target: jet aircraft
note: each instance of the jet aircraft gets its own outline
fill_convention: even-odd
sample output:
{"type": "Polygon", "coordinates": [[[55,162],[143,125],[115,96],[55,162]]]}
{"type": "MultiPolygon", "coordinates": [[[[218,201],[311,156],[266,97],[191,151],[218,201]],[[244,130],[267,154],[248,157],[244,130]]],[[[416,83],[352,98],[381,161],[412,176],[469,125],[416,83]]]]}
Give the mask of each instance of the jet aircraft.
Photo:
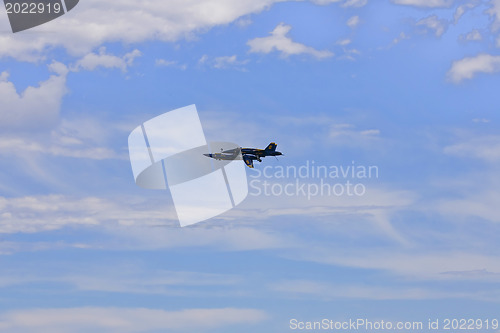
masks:
{"type": "Polygon", "coordinates": [[[240,147],[228,150],[222,151],[222,148],[220,153],[216,153],[204,154],[205,156],[219,160],[233,160],[237,158],[240,153],[246,165],[250,168],[254,168],[253,161],[256,160],[262,162],[262,158],[268,156],[279,156],[284,154],[276,150],[277,144],[272,141],[265,149],[249,148],[242,148],[240,147]]]}

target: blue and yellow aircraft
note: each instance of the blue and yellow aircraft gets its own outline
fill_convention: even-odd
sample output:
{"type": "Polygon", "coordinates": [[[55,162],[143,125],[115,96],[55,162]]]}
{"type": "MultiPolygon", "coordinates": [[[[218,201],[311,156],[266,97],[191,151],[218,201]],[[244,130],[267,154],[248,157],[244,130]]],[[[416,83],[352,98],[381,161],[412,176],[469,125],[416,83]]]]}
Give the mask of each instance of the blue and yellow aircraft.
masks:
{"type": "Polygon", "coordinates": [[[233,149],[222,151],[219,153],[204,154],[205,156],[213,158],[219,160],[232,160],[237,158],[240,152],[246,165],[250,168],[254,168],[253,161],[256,160],[262,162],[262,158],[268,156],[279,156],[284,154],[276,150],[277,144],[272,141],[265,149],[249,148],[241,148],[241,147],[233,149]]]}

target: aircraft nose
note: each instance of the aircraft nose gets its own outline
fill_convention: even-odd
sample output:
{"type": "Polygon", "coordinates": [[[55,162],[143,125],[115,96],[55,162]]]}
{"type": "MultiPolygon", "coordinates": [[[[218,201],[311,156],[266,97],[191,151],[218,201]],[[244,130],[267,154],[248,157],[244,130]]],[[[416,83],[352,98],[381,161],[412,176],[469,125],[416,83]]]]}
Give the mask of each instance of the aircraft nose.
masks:
{"type": "Polygon", "coordinates": [[[208,157],[212,157],[212,154],[206,153],[208,154],[203,154],[203,155],[208,157]]]}

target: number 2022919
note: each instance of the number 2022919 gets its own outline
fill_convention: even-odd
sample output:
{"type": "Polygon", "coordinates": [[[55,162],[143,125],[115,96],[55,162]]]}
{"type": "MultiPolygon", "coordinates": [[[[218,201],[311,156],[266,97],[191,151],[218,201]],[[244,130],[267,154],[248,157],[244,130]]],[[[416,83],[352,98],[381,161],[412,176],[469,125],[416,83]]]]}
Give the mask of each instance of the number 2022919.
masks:
{"type": "Polygon", "coordinates": [[[499,327],[499,319],[463,319],[465,318],[459,319],[452,319],[446,318],[443,322],[443,330],[479,330],[483,329],[490,330],[488,329],[497,330],[499,327]]]}
{"type": "Polygon", "coordinates": [[[26,2],[18,3],[20,2],[11,3],[6,1],[5,6],[8,14],[44,14],[42,13],[51,14],[53,13],[58,14],[63,10],[60,3],[46,3],[26,2]]]}

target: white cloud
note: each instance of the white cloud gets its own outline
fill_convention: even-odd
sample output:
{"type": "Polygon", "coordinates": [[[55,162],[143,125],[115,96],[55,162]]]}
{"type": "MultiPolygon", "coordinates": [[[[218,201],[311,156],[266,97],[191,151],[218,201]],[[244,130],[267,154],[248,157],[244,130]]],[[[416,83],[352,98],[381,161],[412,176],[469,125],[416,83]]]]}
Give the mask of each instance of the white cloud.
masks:
{"type": "Polygon", "coordinates": [[[0,137],[0,154],[8,154],[11,156],[19,154],[30,153],[38,153],[47,154],[55,156],[60,156],[100,160],[109,159],[124,159],[124,156],[119,156],[111,149],[104,147],[90,147],[82,145],[82,142],[77,139],[66,137],[59,138],[59,142],[56,141],[48,144],[40,142],[35,139],[30,139],[18,137],[9,138],[5,137],[0,137]]]}
{"type": "Polygon", "coordinates": [[[320,51],[300,43],[294,42],[291,38],[286,36],[291,29],[291,26],[281,23],[271,32],[271,36],[256,38],[248,41],[247,43],[250,47],[250,52],[261,53],[270,53],[274,51],[279,51],[284,56],[303,54],[308,54],[320,59],[333,56],[333,53],[327,50],[320,51]]]}
{"type": "Polygon", "coordinates": [[[11,156],[19,156],[24,157],[39,154],[46,154],[56,156],[93,159],[97,160],[110,159],[127,159],[128,156],[118,154],[111,149],[106,147],[109,143],[110,138],[123,130],[119,128],[120,124],[113,124],[106,123],[102,120],[88,117],[78,117],[74,119],[62,119],[51,131],[25,132],[18,133],[14,132],[0,135],[0,154],[11,156]]]}
{"type": "Polygon", "coordinates": [[[28,87],[21,94],[17,93],[16,88],[13,83],[9,80],[9,72],[2,72],[0,75],[0,127],[12,129],[15,128],[24,128],[39,127],[52,124],[57,120],[59,113],[63,96],[66,94],[66,78],[68,70],[62,63],[54,62],[48,68],[57,75],[51,75],[46,81],[40,82],[38,87],[28,87]]]}
{"type": "Polygon", "coordinates": [[[500,71],[500,56],[495,56],[488,54],[481,53],[473,57],[467,57],[453,62],[451,67],[447,74],[448,79],[454,83],[458,83],[466,79],[471,79],[478,73],[495,73],[500,71]]]}
{"type": "MultiPolygon", "coordinates": [[[[465,158],[476,159],[484,159],[492,163],[492,168],[482,169],[476,173],[470,173],[453,181],[443,182],[441,186],[454,194],[449,197],[444,197],[434,202],[435,210],[441,214],[459,222],[463,226],[467,224],[471,225],[470,231],[475,231],[477,225],[483,225],[484,230],[479,230],[483,235],[477,238],[469,234],[467,237],[469,244],[477,243],[476,247],[483,248],[485,252],[494,247],[491,241],[496,244],[494,237],[498,232],[494,230],[500,228],[500,207],[498,204],[500,197],[498,174],[496,167],[500,158],[500,145],[497,137],[496,146],[495,156],[489,155],[476,156],[472,154],[469,156],[460,156],[465,158]],[[491,226],[488,228],[484,228],[485,223],[491,226]],[[488,240],[490,234],[492,238],[488,240]]],[[[489,267],[482,267],[492,272],[500,273],[500,271],[489,267]]],[[[476,267],[476,269],[481,269],[481,267],[476,267]]]]}
{"type": "MultiPolygon", "coordinates": [[[[245,277],[232,274],[206,273],[202,272],[166,270],[159,267],[151,268],[146,265],[128,260],[116,260],[111,268],[107,264],[96,263],[91,258],[90,262],[80,263],[65,262],[57,271],[51,270],[32,270],[26,267],[16,267],[3,274],[0,278],[0,288],[7,288],[15,285],[40,283],[56,283],[70,286],[79,291],[92,291],[137,294],[149,294],[175,296],[210,297],[222,295],[222,287],[215,290],[199,290],[201,286],[209,287],[214,286],[224,287],[224,295],[243,292],[239,287],[247,282],[245,277]],[[82,263],[86,269],[81,271],[82,263]]],[[[90,246],[76,243],[70,245],[74,248],[84,249],[90,246]]],[[[61,246],[57,250],[69,248],[68,244],[62,244],[58,242],[61,246]]],[[[30,251],[44,250],[40,247],[36,249],[30,251]]],[[[48,249],[56,249],[53,245],[48,249]]]]}
{"type": "Polygon", "coordinates": [[[239,19],[238,19],[235,24],[240,28],[245,28],[249,26],[253,23],[252,19],[249,17],[243,17],[239,19]]]}
{"type": "Polygon", "coordinates": [[[469,3],[463,4],[457,7],[454,14],[454,24],[457,24],[459,19],[464,15],[466,11],[476,7],[479,3],[478,1],[474,1],[469,3]]]}
{"type": "Polygon", "coordinates": [[[176,61],[172,61],[164,59],[156,59],[155,62],[155,66],[164,67],[172,67],[177,68],[183,70],[187,69],[187,65],[185,64],[180,64],[176,61]]]}
{"type": "MultiPolygon", "coordinates": [[[[453,179],[445,179],[439,183],[440,188],[451,194],[434,201],[435,210],[441,214],[459,223],[461,228],[468,225],[471,232],[464,237],[469,244],[483,249],[489,253],[489,249],[493,248],[496,243],[494,236],[499,232],[494,229],[500,229],[500,206],[496,203],[500,200],[499,181],[497,167],[500,156],[500,135],[480,136],[467,139],[462,139],[460,143],[443,148],[446,154],[466,159],[470,162],[480,161],[489,162],[482,167],[478,164],[474,163],[475,171],[467,173],[453,179]],[[476,229],[478,225],[482,225],[481,229],[476,229]]],[[[494,272],[495,270],[487,269],[494,272]]]]}
{"type": "Polygon", "coordinates": [[[497,31],[500,29],[500,0],[491,0],[490,4],[491,4],[492,7],[487,11],[490,15],[494,17],[494,21],[492,26],[492,30],[496,32],[497,31]]]}
{"type": "Polygon", "coordinates": [[[0,330],[11,332],[76,332],[138,332],[161,331],[202,331],[225,327],[229,325],[249,325],[261,322],[267,319],[267,314],[261,310],[251,309],[226,308],[206,309],[189,309],[177,311],[167,311],[158,309],[136,308],[111,308],[84,307],[78,308],[44,309],[16,310],[0,314],[0,330]]]}
{"type": "Polygon", "coordinates": [[[449,7],[453,4],[455,0],[391,0],[393,3],[401,5],[409,5],[419,7],[439,8],[440,7],[449,7]]]}
{"type": "Polygon", "coordinates": [[[490,121],[489,119],[483,118],[475,118],[471,120],[475,123],[489,123],[490,121]]]}
{"type": "Polygon", "coordinates": [[[329,138],[331,143],[341,145],[347,144],[348,145],[363,145],[374,141],[378,142],[380,133],[379,129],[365,129],[363,130],[357,129],[355,125],[343,123],[345,124],[335,124],[331,125],[329,133],[329,138]]]}
{"type": "Polygon", "coordinates": [[[339,40],[337,43],[338,45],[345,46],[350,44],[351,43],[353,42],[349,39],[342,39],[344,40],[339,40]]]}
{"type": "Polygon", "coordinates": [[[280,292],[289,297],[299,297],[303,298],[327,301],[336,300],[340,298],[380,300],[418,300],[448,298],[458,297],[477,298],[476,292],[469,295],[460,294],[458,296],[456,292],[446,292],[425,288],[414,287],[412,288],[393,286],[388,287],[378,286],[335,284],[310,280],[284,280],[270,286],[272,290],[280,292]]]}
{"type": "Polygon", "coordinates": [[[219,69],[230,68],[242,68],[241,66],[246,64],[247,62],[248,64],[248,60],[238,60],[236,55],[231,55],[233,56],[226,56],[216,57],[214,60],[214,67],[219,69]]]}
{"type": "Polygon", "coordinates": [[[300,249],[304,252],[296,254],[299,259],[321,263],[367,269],[373,269],[390,272],[397,275],[417,279],[440,280],[460,279],[469,280],[486,280],[491,279],[491,274],[461,275],[450,272],[464,272],[481,271],[495,274],[494,278],[500,274],[500,262],[497,256],[488,254],[470,253],[466,251],[427,251],[423,248],[417,247],[412,250],[407,248],[399,247],[396,251],[392,248],[372,248],[369,254],[365,251],[347,251],[341,248],[323,248],[319,246],[312,250],[300,249]]]}
{"type": "Polygon", "coordinates": [[[351,16],[353,17],[349,18],[346,24],[351,28],[355,28],[360,22],[360,20],[359,16],[351,16]]]}
{"type": "Polygon", "coordinates": [[[354,49],[351,49],[343,48],[344,54],[338,58],[341,59],[345,59],[349,60],[354,61],[356,60],[355,55],[359,55],[362,53],[358,50],[353,48],[354,49]]]}
{"type": "Polygon", "coordinates": [[[209,59],[208,55],[204,54],[198,61],[198,64],[203,65],[201,64],[205,64],[208,60],[209,59]]]}
{"type": "Polygon", "coordinates": [[[437,204],[437,210],[440,212],[458,219],[462,219],[465,217],[478,217],[485,220],[498,223],[500,222],[498,204],[498,200],[500,200],[500,193],[495,189],[483,189],[478,191],[478,193],[470,193],[458,199],[440,200],[437,204]]]}
{"type": "MultiPolygon", "coordinates": [[[[68,275],[58,276],[49,275],[48,277],[36,276],[31,279],[27,279],[24,283],[43,282],[57,282],[74,285],[78,290],[85,291],[119,292],[124,293],[157,294],[155,295],[205,296],[211,293],[208,291],[192,290],[197,287],[202,286],[224,286],[228,288],[233,287],[243,282],[240,276],[220,274],[192,272],[184,271],[171,271],[154,269],[152,272],[144,267],[128,263],[124,265],[116,263],[114,269],[110,270],[102,266],[95,266],[87,265],[88,269],[86,272],[69,272],[68,275]],[[95,274],[99,272],[102,274],[95,274]]],[[[10,285],[15,284],[15,276],[11,281],[7,281],[6,285],[10,285]]],[[[216,293],[221,293],[218,289],[216,293]]]]}
{"type": "Polygon", "coordinates": [[[217,68],[225,68],[237,62],[237,56],[235,55],[231,55],[233,56],[223,56],[215,58],[215,62],[214,67],[217,68]]]}
{"type": "Polygon", "coordinates": [[[357,7],[357,8],[365,6],[367,4],[368,0],[346,0],[342,5],[342,7],[357,7]]]}
{"type": "MultiPolygon", "coordinates": [[[[108,223],[116,223],[129,224],[139,219],[140,214],[148,215],[151,222],[158,221],[160,218],[158,211],[139,210],[132,207],[122,207],[116,203],[105,199],[93,197],[79,198],[71,198],[59,195],[49,195],[47,196],[33,196],[13,198],[4,198],[0,197],[0,216],[2,216],[0,224],[0,233],[8,233],[23,232],[30,233],[51,230],[57,230],[70,225],[96,225],[108,223]]],[[[167,217],[162,217],[163,221],[167,217]]]]}
{"type": "MultiPolygon", "coordinates": [[[[19,132],[20,129],[28,130],[35,128],[39,130],[45,127],[54,127],[59,119],[59,115],[63,98],[67,92],[66,82],[67,76],[70,71],[88,70],[93,70],[98,67],[118,68],[125,72],[128,67],[132,65],[135,58],[141,55],[140,51],[134,50],[121,57],[114,56],[106,53],[104,47],[99,50],[99,54],[93,53],[88,54],[81,59],[74,65],[68,67],[62,63],[54,61],[48,65],[49,71],[53,73],[47,80],[39,83],[38,86],[29,86],[19,94],[13,82],[9,80],[9,73],[6,71],[0,73],[0,99],[2,102],[0,105],[0,128],[6,129],[19,132]]],[[[4,148],[8,145],[5,141],[2,146],[4,148]]],[[[35,146],[30,147],[36,150],[35,146]]]]}
{"type": "MultiPolygon", "coordinates": [[[[345,0],[345,2],[340,6],[345,7],[362,7],[366,5],[368,1],[369,0],[345,0]]],[[[343,1],[341,0],[310,0],[314,3],[320,5],[327,5],[331,3],[335,3],[343,1]]]]}
{"type": "Polygon", "coordinates": [[[454,14],[454,23],[457,24],[459,19],[462,17],[465,12],[465,7],[463,5],[459,5],[461,6],[458,6],[454,14]]]}
{"type": "Polygon", "coordinates": [[[250,62],[248,59],[244,60],[239,60],[237,55],[227,56],[221,56],[213,58],[205,54],[198,61],[198,66],[209,66],[218,69],[234,69],[244,71],[246,71],[244,65],[250,62]]]}
{"type": "Polygon", "coordinates": [[[343,0],[310,0],[314,3],[320,5],[327,5],[331,3],[334,3],[342,1],[343,0]]]}
{"type": "MultiPolygon", "coordinates": [[[[112,240],[102,244],[97,244],[95,247],[120,250],[126,249],[143,250],[153,250],[175,248],[207,248],[225,251],[243,251],[273,249],[279,249],[295,247],[296,239],[286,234],[278,234],[255,228],[254,212],[249,213],[232,222],[224,215],[191,228],[180,228],[177,220],[168,220],[168,214],[163,213],[164,207],[160,206],[157,210],[162,215],[155,220],[157,228],[145,227],[140,224],[154,224],[148,220],[138,217],[130,227],[108,228],[107,233],[112,236],[112,240]]],[[[136,214],[140,214],[139,210],[136,214]]],[[[172,211],[175,216],[172,206],[172,211]]]]}
{"type": "MultiPolygon", "coordinates": [[[[51,48],[64,47],[72,56],[83,56],[89,53],[95,48],[108,42],[119,42],[130,44],[153,40],[172,42],[184,38],[192,38],[193,34],[204,31],[218,25],[231,23],[240,17],[264,10],[279,0],[245,0],[236,2],[231,0],[176,0],[167,2],[157,1],[138,2],[133,0],[113,1],[88,0],[79,3],[76,9],[58,19],[34,28],[30,33],[0,34],[0,57],[8,56],[25,61],[36,61],[43,58],[51,48]]],[[[7,20],[1,20],[5,21],[3,30],[7,30],[7,20]]]]}
{"type": "Polygon", "coordinates": [[[410,36],[406,35],[404,32],[401,32],[398,37],[397,37],[393,39],[393,44],[397,44],[404,40],[409,39],[410,39],[410,36]]]}
{"type": "Polygon", "coordinates": [[[418,26],[422,26],[428,29],[433,30],[437,38],[443,35],[446,30],[448,25],[447,21],[443,19],[438,19],[437,15],[433,15],[426,18],[420,20],[415,24],[418,26]]]}
{"type": "Polygon", "coordinates": [[[482,40],[482,36],[479,30],[475,29],[464,35],[460,35],[459,38],[460,40],[467,41],[478,41],[482,40]]]}
{"type": "Polygon", "coordinates": [[[475,137],[465,141],[448,146],[443,149],[445,154],[468,158],[474,158],[492,162],[500,161],[500,136],[491,135],[493,136],[485,136],[475,137]]]}
{"type": "Polygon", "coordinates": [[[104,47],[99,48],[99,53],[89,53],[79,60],[77,62],[71,69],[74,71],[85,70],[94,71],[97,67],[112,68],[116,68],[121,69],[122,72],[126,72],[128,67],[133,64],[134,59],[142,55],[140,51],[136,49],[126,54],[122,57],[118,57],[114,55],[106,53],[106,48],[104,47]]]}
{"type": "Polygon", "coordinates": [[[177,62],[175,61],[171,61],[163,59],[156,59],[155,61],[155,65],[158,66],[166,66],[164,67],[173,66],[177,64],[177,62]]]}

